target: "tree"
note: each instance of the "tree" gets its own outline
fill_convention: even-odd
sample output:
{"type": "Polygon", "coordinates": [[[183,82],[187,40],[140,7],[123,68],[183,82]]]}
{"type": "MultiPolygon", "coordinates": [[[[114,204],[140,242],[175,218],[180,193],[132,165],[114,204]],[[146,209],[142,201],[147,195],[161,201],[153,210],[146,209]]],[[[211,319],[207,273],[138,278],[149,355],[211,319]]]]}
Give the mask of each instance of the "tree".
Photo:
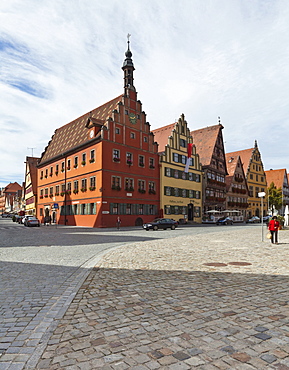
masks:
{"type": "Polygon", "coordinates": [[[280,210],[282,206],[283,202],[283,200],[282,189],[280,188],[277,189],[274,183],[273,181],[268,188],[267,190],[269,205],[269,210],[270,208],[273,216],[274,210],[280,210]]]}

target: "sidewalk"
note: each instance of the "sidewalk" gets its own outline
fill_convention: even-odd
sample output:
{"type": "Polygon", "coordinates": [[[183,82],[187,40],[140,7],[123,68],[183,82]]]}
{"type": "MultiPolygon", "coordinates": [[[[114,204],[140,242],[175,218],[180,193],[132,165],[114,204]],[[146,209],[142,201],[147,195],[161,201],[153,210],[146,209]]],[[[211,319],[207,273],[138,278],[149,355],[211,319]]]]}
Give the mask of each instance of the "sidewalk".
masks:
{"type": "Polygon", "coordinates": [[[270,369],[289,370],[289,230],[283,230],[279,232],[280,245],[271,245],[269,240],[262,242],[259,228],[254,227],[243,229],[233,231],[227,226],[222,233],[211,233],[200,235],[194,239],[185,237],[136,243],[112,250],[106,254],[84,282],[64,316],[59,323],[37,365],[36,369],[139,369],[270,369]]]}

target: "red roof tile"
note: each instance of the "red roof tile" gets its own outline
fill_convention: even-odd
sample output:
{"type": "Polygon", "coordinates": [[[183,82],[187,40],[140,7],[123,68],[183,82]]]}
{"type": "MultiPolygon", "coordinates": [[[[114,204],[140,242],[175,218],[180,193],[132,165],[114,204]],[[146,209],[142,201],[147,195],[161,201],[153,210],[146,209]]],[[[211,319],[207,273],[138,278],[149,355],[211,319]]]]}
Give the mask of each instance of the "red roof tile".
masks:
{"type": "Polygon", "coordinates": [[[220,124],[211,126],[196,130],[190,132],[193,138],[193,142],[195,145],[197,154],[199,154],[200,160],[203,166],[210,165],[213,153],[218,136],[219,132],[224,127],[220,124]]]}
{"type": "Polygon", "coordinates": [[[226,158],[228,156],[237,157],[235,156],[239,156],[241,157],[241,161],[243,165],[243,168],[246,176],[247,173],[251,157],[254,150],[254,148],[249,148],[251,149],[248,149],[232,152],[226,154],[226,158]]]}
{"type": "Polygon", "coordinates": [[[152,132],[154,135],[154,141],[155,141],[159,144],[158,148],[158,152],[163,152],[165,149],[165,147],[168,143],[168,139],[170,135],[171,137],[171,133],[177,123],[173,123],[154,130],[152,130],[152,132]]]}
{"type": "Polygon", "coordinates": [[[265,171],[267,183],[268,187],[273,181],[276,188],[283,188],[284,180],[287,175],[287,173],[286,169],[278,169],[276,170],[271,170],[265,171]]]}
{"type": "Polygon", "coordinates": [[[49,160],[55,157],[60,154],[84,144],[88,141],[88,129],[86,128],[86,124],[89,117],[92,117],[98,120],[102,120],[104,122],[112,115],[113,110],[117,108],[117,104],[122,100],[122,94],[114,99],[95,109],[85,114],[71,122],[63,126],[56,130],[51,140],[42,155],[41,159],[40,164],[49,160]]]}

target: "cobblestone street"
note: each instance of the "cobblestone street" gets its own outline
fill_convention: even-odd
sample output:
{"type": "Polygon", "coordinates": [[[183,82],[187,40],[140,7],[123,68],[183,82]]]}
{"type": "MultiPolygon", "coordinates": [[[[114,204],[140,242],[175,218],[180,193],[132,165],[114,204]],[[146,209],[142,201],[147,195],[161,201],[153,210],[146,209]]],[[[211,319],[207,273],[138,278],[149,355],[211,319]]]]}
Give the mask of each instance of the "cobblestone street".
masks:
{"type": "Polygon", "coordinates": [[[288,266],[289,230],[280,231],[280,245],[271,245],[269,240],[260,241],[260,227],[244,227],[237,228],[224,227],[221,231],[200,234],[196,237],[188,235],[162,240],[155,240],[133,243],[107,252],[84,282],[51,337],[37,365],[36,369],[139,369],[274,369],[289,370],[289,271],[288,266]]]}

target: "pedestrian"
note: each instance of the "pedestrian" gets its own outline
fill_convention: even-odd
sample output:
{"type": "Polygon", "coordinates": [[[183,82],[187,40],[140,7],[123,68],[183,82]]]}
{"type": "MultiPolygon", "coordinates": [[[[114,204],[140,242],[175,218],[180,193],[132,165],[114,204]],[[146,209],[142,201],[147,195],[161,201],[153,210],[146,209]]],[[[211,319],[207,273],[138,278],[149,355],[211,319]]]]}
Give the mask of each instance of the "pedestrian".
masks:
{"type": "Polygon", "coordinates": [[[117,223],[116,221],[117,227],[117,229],[120,229],[121,220],[119,216],[117,218],[117,223]]]}
{"type": "Polygon", "coordinates": [[[268,228],[271,234],[271,243],[276,244],[278,244],[278,232],[280,224],[276,216],[273,216],[273,217],[270,221],[268,225],[268,228]]]}

